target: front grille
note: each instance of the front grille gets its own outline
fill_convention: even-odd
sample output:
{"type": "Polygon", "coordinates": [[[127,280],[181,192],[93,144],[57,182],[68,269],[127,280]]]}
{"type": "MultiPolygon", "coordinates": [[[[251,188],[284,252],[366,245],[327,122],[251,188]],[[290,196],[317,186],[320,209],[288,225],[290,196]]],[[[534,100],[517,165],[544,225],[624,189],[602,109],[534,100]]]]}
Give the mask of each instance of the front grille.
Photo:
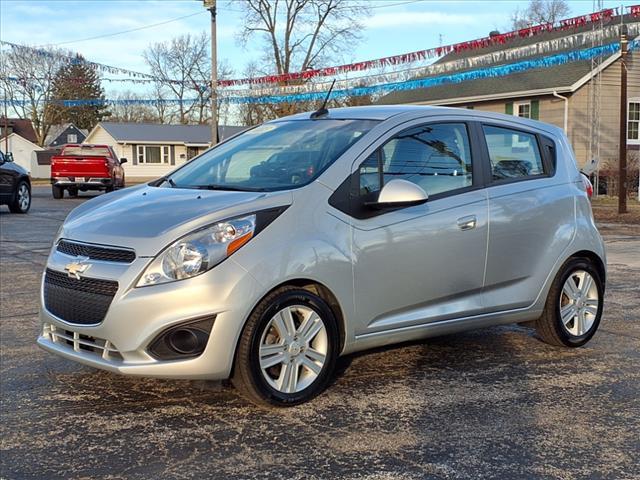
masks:
{"type": "Polygon", "coordinates": [[[57,251],[72,256],[82,256],[87,257],[93,260],[97,260],[124,263],[130,263],[134,261],[136,257],[134,250],[111,247],[99,246],[73,242],[74,241],[62,240],[57,244],[57,251]]]}
{"type": "Polygon", "coordinates": [[[122,361],[123,357],[115,346],[109,341],[58,327],[51,324],[45,323],[43,326],[43,335],[53,342],[63,346],[66,346],[77,352],[85,352],[94,354],[106,360],[115,360],[122,361]]]}
{"type": "Polygon", "coordinates": [[[79,279],[71,278],[64,273],[48,269],[45,274],[44,289],[45,308],[54,315],[70,323],[83,324],[98,324],[102,321],[118,288],[118,282],[91,278],[83,278],[79,279]]]}

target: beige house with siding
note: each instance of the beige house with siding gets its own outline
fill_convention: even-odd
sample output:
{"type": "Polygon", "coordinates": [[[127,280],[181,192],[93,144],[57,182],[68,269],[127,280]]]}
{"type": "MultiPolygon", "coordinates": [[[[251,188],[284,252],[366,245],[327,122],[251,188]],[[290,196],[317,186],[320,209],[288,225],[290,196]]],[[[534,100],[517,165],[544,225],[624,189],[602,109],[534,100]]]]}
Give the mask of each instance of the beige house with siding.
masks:
{"type": "MultiPolygon", "coordinates": [[[[209,146],[211,141],[211,128],[207,125],[174,125],[102,122],[95,126],[87,136],[83,143],[108,145],[112,147],[119,158],[126,158],[128,162],[123,165],[127,179],[146,180],[163,176],[178,166],[185,163],[206,150],[209,146]]],[[[247,127],[219,126],[219,137],[222,141],[247,127]]]]}
{"type": "MultiPolygon", "coordinates": [[[[605,176],[617,168],[619,145],[620,99],[620,52],[600,60],[600,64],[594,66],[590,60],[577,61],[561,65],[518,72],[504,77],[480,79],[388,94],[379,100],[379,104],[415,104],[451,106],[503,113],[536,119],[564,128],[574,148],[578,162],[581,166],[599,154],[601,171],[605,176]]],[[[629,52],[627,57],[628,79],[628,109],[627,142],[630,157],[640,155],[640,48],[629,52]]],[[[489,47],[489,51],[516,48],[567,36],[591,31],[592,25],[577,30],[555,31],[523,39],[510,40],[506,44],[489,47]]],[[[640,32],[640,17],[624,16],[630,32],[640,32]]],[[[471,57],[478,55],[477,51],[469,51],[461,54],[446,56],[439,62],[445,62],[461,56],[471,57]]],[[[619,41],[619,36],[604,37],[601,44],[605,45],[619,41]]],[[[614,26],[620,23],[620,17],[614,17],[609,24],[614,26]]],[[[574,49],[589,48],[592,44],[588,44],[574,49]]],[[[563,52],[559,50],[547,53],[551,55],[563,52]]],[[[637,172],[629,172],[633,176],[637,177],[637,172]]],[[[636,39],[630,35],[630,42],[636,39]]]]}

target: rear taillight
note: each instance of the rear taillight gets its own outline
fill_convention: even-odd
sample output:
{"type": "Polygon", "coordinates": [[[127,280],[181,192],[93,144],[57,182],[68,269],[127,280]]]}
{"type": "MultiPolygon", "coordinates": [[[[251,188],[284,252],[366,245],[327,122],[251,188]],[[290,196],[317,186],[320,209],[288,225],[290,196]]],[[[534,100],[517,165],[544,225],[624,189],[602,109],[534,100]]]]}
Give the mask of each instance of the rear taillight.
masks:
{"type": "Polygon", "coordinates": [[[585,174],[581,174],[582,179],[583,183],[584,186],[589,199],[591,199],[593,195],[593,186],[589,179],[585,174]]]}

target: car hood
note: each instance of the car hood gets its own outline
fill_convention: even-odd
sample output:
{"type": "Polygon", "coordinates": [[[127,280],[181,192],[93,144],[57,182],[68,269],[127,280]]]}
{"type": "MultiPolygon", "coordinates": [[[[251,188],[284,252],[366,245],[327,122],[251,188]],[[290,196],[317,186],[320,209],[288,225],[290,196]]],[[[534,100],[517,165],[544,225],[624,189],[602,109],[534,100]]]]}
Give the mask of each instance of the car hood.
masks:
{"type": "Polygon", "coordinates": [[[172,242],[196,229],[224,219],[273,207],[290,205],[292,201],[292,192],[252,192],[216,191],[174,188],[161,188],[144,185],[101,196],[87,202],[76,209],[68,216],[58,237],[89,243],[127,247],[135,249],[138,256],[154,256],[172,242]]]}

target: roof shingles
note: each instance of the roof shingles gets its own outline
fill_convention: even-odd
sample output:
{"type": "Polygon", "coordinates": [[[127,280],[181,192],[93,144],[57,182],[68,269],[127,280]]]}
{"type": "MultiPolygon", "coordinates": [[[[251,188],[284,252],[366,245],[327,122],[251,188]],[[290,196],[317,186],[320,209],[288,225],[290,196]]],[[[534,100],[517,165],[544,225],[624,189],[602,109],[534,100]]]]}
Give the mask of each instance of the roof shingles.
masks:
{"type": "MultiPolygon", "coordinates": [[[[179,125],[157,124],[100,122],[100,125],[118,142],[165,142],[171,144],[209,144],[211,140],[211,127],[207,125],[179,125]]],[[[219,136],[221,140],[230,136],[246,128],[222,125],[218,127],[219,136]]]]}

